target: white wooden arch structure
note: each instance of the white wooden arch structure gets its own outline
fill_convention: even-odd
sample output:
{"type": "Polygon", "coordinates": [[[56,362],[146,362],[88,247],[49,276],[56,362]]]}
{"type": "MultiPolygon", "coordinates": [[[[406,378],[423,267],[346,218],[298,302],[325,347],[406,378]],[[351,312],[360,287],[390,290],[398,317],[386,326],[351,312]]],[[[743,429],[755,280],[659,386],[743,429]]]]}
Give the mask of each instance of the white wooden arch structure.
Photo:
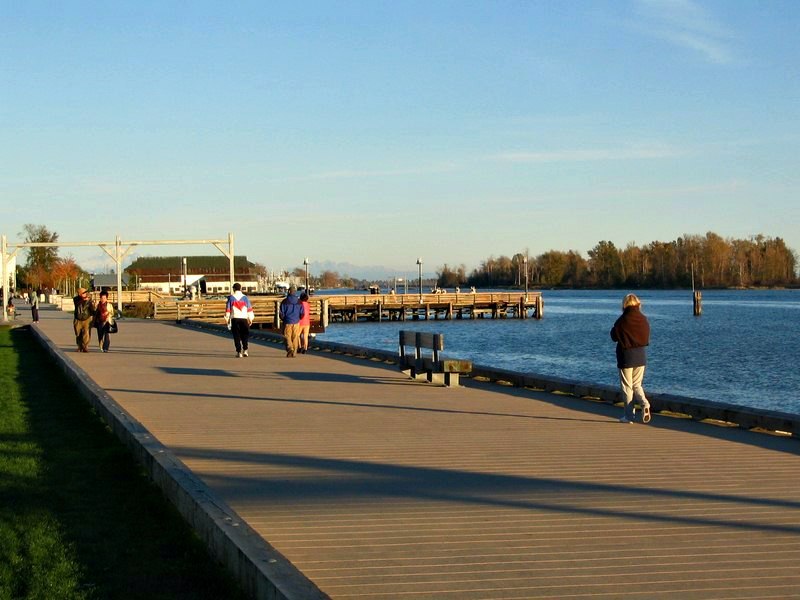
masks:
{"type": "Polygon", "coordinates": [[[234,279],[234,235],[229,232],[227,240],[187,240],[123,241],[118,234],[114,241],[108,242],[95,241],[83,242],[25,242],[9,244],[5,235],[0,238],[0,268],[2,272],[3,308],[3,322],[8,321],[7,308],[9,297],[9,264],[21,249],[35,247],[77,247],[98,246],[116,263],[117,287],[117,310],[121,312],[122,262],[135,247],[149,245],[200,245],[211,244],[229,259],[229,282],[232,290],[234,279]]]}

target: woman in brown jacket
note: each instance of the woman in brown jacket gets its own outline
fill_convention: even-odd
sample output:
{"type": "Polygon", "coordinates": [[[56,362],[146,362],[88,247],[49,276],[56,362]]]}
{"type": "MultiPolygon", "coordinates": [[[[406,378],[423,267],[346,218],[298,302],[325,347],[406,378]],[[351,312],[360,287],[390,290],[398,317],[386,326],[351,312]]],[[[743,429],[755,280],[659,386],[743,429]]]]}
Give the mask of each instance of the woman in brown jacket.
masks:
{"type": "Polygon", "coordinates": [[[646,348],[649,344],[650,328],[648,320],[641,312],[641,302],[635,294],[628,294],[624,299],[622,304],[623,314],[618,318],[610,332],[612,340],[617,342],[616,351],[616,356],[621,388],[625,402],[625,414],[619,420],[624,423],[632,423],[635,419],[635,411],[634,398],[638,401],[642,408],[642,422],[647,423],[651,420],[650,404],[646,397],[642,385],[646,364],[646,348]]]}

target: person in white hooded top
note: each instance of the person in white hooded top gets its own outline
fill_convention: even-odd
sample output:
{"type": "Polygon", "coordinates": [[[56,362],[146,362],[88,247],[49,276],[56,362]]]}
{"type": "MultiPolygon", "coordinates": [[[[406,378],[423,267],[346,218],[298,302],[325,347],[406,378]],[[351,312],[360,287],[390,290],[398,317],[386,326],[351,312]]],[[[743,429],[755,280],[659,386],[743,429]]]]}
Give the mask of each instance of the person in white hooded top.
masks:
{"type": "Polygon", "coordinates": [[[232,331],[233,335],[237,358],[248,357],[249,328],[254,319],[254,313],[251,302],[247,296],[241,292],[241,284],[234,283],[233,288],[233,292],[228,298],[226,306],[225,318],[229,329],[232,331]]]}

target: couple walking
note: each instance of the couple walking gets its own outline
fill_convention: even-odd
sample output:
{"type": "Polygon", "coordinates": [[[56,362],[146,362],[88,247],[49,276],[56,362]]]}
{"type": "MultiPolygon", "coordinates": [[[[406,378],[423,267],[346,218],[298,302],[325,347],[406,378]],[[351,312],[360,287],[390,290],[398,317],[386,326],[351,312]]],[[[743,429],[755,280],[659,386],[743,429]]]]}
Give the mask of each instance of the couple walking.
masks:
{"type": "Polygon", "coordinates": [[[76,338],[76,343],[79,352],[89,352],[92,325],[97,329],[99,347],[104,353],[110,350],[110,333],[116,331],[116,325],[113,306],[108,304],[108,291],[101,291],[98,302],[96,306],[85,288],[79,288],[74,298],[73,327],[76,338]]]}
{"type": "MultiPolygon", "coordinates": [[[[307,353],[311,313],[307,293],[303,292],[299,299],[296,295],[296,286],[290,286],[288,296],[281,302],[279,314],[283,327],[287,351],[287,357],[295,357],[297,352],[307,353]]],[[[242,293],[240,284],[236,282],[233,286],[233,292],[228,298],[225,315],[226,322],[233,335],[237,358],[249,357],[249,330],[254,320],[254,313],[252,305],[248,297],[242,293]]]]}
{"type": "Polygon", "coordinates": [[[299,298],[296,295],[296,288],[293,284],[289,289],[287,297],[281,302],[279,315],[283,326],[283,330],[286,343],[287,357],[295,357],[298,352],[305,354],[308,348],[311,314],[307,291],[303,291],[299,298]]]}

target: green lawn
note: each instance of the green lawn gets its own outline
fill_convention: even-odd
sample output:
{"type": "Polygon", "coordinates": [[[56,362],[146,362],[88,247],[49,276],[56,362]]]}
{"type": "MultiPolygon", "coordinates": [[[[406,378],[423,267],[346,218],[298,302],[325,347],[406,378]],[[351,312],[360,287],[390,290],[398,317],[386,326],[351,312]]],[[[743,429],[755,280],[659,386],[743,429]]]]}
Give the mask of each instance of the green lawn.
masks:
{"type": "Polygon", "coordinates": [[[23,598],[40,599],[173,598],[244,598],[226,573],[210,556],[173,507],[146,478],[131,457],[33,339],[28,330],[0,327],[0,600],[23,598]]]}

